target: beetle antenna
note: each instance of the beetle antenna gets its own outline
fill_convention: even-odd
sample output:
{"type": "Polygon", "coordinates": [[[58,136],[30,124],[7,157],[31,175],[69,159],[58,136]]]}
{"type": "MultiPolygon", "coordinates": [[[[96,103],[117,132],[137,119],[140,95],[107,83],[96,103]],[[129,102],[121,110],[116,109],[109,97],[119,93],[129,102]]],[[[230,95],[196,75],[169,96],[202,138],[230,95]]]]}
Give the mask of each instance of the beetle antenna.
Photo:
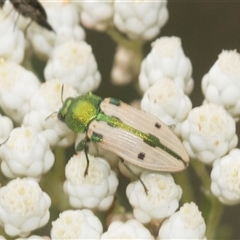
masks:
{"type": "Polygon", "coordinates": [[[62,105],[64,103],[63,99],[64,85],[65,84],[62,84],[61,91],[61,99],[62,105]]]}
{"type": "Polygon", "coordinates": [[[125,163],[123,158],[119,157],[121,158],[119,158],[121,162],[128,171],[136,178],[140,181],[143,186],[143,187],[145,191],[146,195],[148,195],[148,191],[146,186],[142,180],[129,166],[125,163]]]}
{"type": "Polygon", "coordinates": [[[59,113],[56,111],[52,113],[45,118],[45,122],[46,121],[53,115],[59,113]]]}
{"type": "Polygon", "coordinates": [[[8,138],[1,143],[0,142],[0,147],[8,141],[9,137],[8,138]]]}

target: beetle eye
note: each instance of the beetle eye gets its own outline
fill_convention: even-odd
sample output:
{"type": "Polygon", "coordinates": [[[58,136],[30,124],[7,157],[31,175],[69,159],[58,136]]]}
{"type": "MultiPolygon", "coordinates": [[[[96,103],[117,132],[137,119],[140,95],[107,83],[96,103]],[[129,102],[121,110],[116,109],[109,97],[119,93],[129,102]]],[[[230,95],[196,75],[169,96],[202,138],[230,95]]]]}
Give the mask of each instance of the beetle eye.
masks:
{"type": "Polygon", "coordinates": [[[64,122],[64,117],[61,113],[60,111],[58,114],[59,115],[57,115],[59,120],[64,122]]]}

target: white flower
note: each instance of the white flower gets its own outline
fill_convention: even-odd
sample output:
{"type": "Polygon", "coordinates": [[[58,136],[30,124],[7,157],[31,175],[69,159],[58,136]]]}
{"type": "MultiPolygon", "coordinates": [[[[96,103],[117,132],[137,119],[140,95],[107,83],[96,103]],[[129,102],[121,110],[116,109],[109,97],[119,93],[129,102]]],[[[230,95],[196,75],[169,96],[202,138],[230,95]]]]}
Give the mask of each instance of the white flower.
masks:
{"type": "Polygon", "coordinates": [[[127,188],[126,193],[130,203],[133,208],[133,212],[136,219],[145,224],[151,221],[161,222],[164,218],[168,217],[175,212],[179,205],[179,201],[182,194],[182,190],[179,186],[175,184],[173,178],[170,174],[166,173],[157,174],[155,173],[146,173],[146,172],[141,175],[141,179],[145,185],[147,189],[147,195],[141,182],[137,181],[129,184],[127,188]]]}
{"type": "Polygon", "coordinates": [[[19,125],[22,121],[24,116],[29,110],[29,103],[30,99],[39,88],[40,87],[40,83],[36,76],[31,72],[25,69],[21,66],[16,63],[8,61],[5,62],[3,59],[0,59],[0,104],[1,108],[6,114],[8,116],[12,119],[19,125]]]}
{"type": "Polygon", "coordinates": [[[103,229],[102,225],[99,219],[93,214],[91,210],[85,209],[83,210],[68,210],[61,213],[59,217],[56,221],[52,222],[51,237],[53,239],[100,239],[103,229]]]}
{"type": "Polygon", "coordinates": [[[76,3],[81,7],[81,12],[80,16],[81,18],[81,22],[85,28],[95,29],[99,31],[105,31],[108,27],[112,25],[113,11],[113,1],[107,1],[97,0],[93,2],[88,0],[83,0],[76,3]]]}
{"type": "Polygon", "coordinates": [[[55,2],[47,1],[40,1],[45,9],[47,15],[47,19],[49,23],[53,28],[55,32],[45,30],[39,26],[30,27],[29,32],[27,36],[30,41],[33,50],[39,58],[46,60],[50,57],[54,47],[58,45],[68,41],[72,39],[72,40],[81,41],[85,39],[85,33],[83,29],[79,24],[79,18],[77,10],[74,4],[70,1],[61,0],[59,1],[53,1],[55,2]]]}
{"type": "Polygon", "coordinates": [[[101,239],[101,240],[108,239],[154,239],[154,237],[153,237],[148,229],[144,227],[142,223],[135,219],[132,219],[125,222],[126,223],[119,221],[112,222],[108,228],[108,230],[102,234],[101,239]]]}
{"type": "Polygon", "coordinates": [[[164,77],[167,77],[171,79],[178,85],[182,88],[185,93],[189,95],[193,88],[194,83],[192,77],[192,66],[190,60],[185,55],[182,48],[181,43],[181,39],[177,37],[161,37],[155,41],[152,45],[152,50],[143,61],[141,67],[139,78],[139,84],[142,91],[145,91],[152,85],[157,81],[164,77]]]}
{"type": "Polygon", "coordinates": [[[91,46],[84,42],[79,42],[71,40],[63,44],[59,45],[55,48],[51,57],[48,62],[44,71],[44,74],[47,81],[57,78],[62,82],[71,85],[76,89],[78,93],[83,94],[95,90],[99,86],[101,78],[100,74],[97,68],[97,64],[93,54],[91,46]]]}
{"type": "Polygon", "coordinates": [[[51,146],[57,146],[55,145],[64,146],[70,146],[74,142],[75,138],[75,134],[62,122],[57,119],[57,114],[54,114],[53,113],[57,111],[61,108],[62,104],[62,100],[64,100],[68,97],[76,97],[77,93],[70,85],[64,84],[63,95],[61,97],[61,92],[63,85],[60,81],[56,80],[52,80],[42,84],[40,88],[31,99],[30,104],[30,112],[25,117],[23,121],[24,125],[28,125],[32,126],[44,135],[48,140],[51,146]],[[52,113],[53,114],[51,117],[49,117],[52,113]]]}
{"type": "Polygon", "coordinates": [[[13,128],[13,123],[11,119],[5,116],[2,116],[0,113],[0,144],[6,140],[9,136],[9,135],[13,128]]]}
{"type": "Polygon", "coordinates": [[[209,102],[221,105],[226,109],[233,118],[238,119],[240,118],[240,54],[235,50],[233,51],[223,51],[218,57],[218,59],[211,68],[207,74],[203,77],[202,82],[202,90],[206,101],[209,102]]]}
{"type": "Polygon", "coordinates": [[[157,240],[167,239],[171,240],[180,239],[184,240],[185,239],[190,239],[201,240],[205,239],[205,236],[206,226],[203,218],[195,203],[191,202],[190,204],[186,203],[181,207],[179,211],[172,214],[169,219],[165,220],[161,226],[159,232],[157,240]]]}
{"type": "Polygon", "coordinates": [[[192,104],[188,96],[184,94],[183,90],[170,79],[166,78],[163,78],[156,82],[145,92],[141,102],[141,109],[157,117],[162,120],[165,124],[169,126],[174,125],[173,131],[180,136],[181,124],[186,118],[192,107],[192,104]]]}
{"type": "Polygon", "coordinates": [[[234,120],[230,117],[223,107],[213,104],[208,104],[192,109],[189,114],[187,119],[182,123],[181,128],[181,134],[183,141],[183,143],[187,151],[191,158],[197,159],[207,164],[211,164],[215,159],[224,155],[237,145],[238,139],[236,133],[236,129],[234,120]]]}
{"type": "Polygon", "coordinates": [[[4,175],[10,178],[19,177],[30,177],[38,179],[53,166],[54,160],[54,156],[50,148],[47,140],[44,136],[40,134],[32,127],[24,127],[19,128],[15,128],[11,133],[7,141],[1,147],[1,155],[2,159],[1,168],[4,175]]]}
{"type": "Polygon", "coordinates": [[[214,195],[218,198],[221,203],[228,205],[232,205],[239,204],[240,202],[240,149],[234,149],[230,151],[230,153],[214,161],[213,168],[211,174],[211,178],[212,182],[211,185],[211,189],[214,195]]]}
{"type": "Polygon", "coordinates": [[[15,22],[12,18],[8,16],[7,12],[0,9],[0,43],[1,41],[0,48],[0,55],[1,57],[6,59],[17,63],[21,63],[24,57],[25,45],[25,41],[24,36],[22,31],[15,27],[15,22]]]}
{"type": "Polygon", "coordinates": [[[157,0],[147,1],[149,0],[135,1],[129,1],[115,0],[114,3],[114,24],[117,28],[119,30],[128,36],[129,38],[134,39],[148,40],[152,39],[158,35],[162,26],[165,24],[168,19],[167,1],[165,0],[161,1],[157,0]]]}
{"type": "Polygon", "coordinates": [[[84,150],[77,155],[74,155],[67,164],[65,169],[66,179],[64,186],[65,191],[69,196],[70,203],[73,207],[78,208],[86,208],[103,210],[107,210],[111,205],[114,199],[114,195],[117,189],[118,184],[118,180],[115,173],[111,170],[109,164],[103,159],[99,157],[94,157],[88,154],[89,160],[89,164],[88,173],[86,176],[84,175],[86,168],[87,161],[85,155],[84,150]]]}
{"type": "Polygon", "coordinates": [[[119,85],[129,84],[134,78],[135,77],[134,66],[134,60],[135,56],[132,51],[122,46],[118,46],[117,50],[114,57],[114,64],[111,73],[111,80],[114,84],[119,85]]]}
{"type": "Polygon", "coordinates": [[[48,222],[50,216],[49,212],[49,208],[51,204],[51,201],[49,197],[46,193],[42,191],[37,182],[31,179],[26,178],[22,179],[17,178],[11,181],[5,186],[0,188],[0,223],[4,228],[5,232],[10,236],[14,236],[18,235],[23,237],[28,236],[30,232],[43,226],[48,222]]]}

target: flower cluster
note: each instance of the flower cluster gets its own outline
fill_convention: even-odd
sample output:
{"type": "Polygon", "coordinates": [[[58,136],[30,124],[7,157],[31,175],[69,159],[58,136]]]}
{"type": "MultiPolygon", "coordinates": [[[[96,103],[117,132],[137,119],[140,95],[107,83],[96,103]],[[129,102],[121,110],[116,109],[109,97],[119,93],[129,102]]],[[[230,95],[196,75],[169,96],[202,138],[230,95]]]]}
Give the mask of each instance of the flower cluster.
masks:
{"type": "Polygon", "coordinates": [[[192,63],[184,52],[181,39],[175,36],[169,37],[163,36],[155,39],[168,19],[167,1],[117,1],[70,1],[62,0],[51,2],[32,0],[40,4],[43,9],[27,2],[25,7],[34,7],[41,12],[42,18],[51,26],[52,30],[43,27],[35,12],[26,19],[23,10],[18,9],[20,16],[11,10],[13,1],[1,1],[0,6],[0,118],[0,162],[1,166],[0,189],[0,239],[6,239],[10,236],[19,239],[194,239],[205,240],[212,237],[216,230],[216,224],[206,220],[197,206],[198,202],[184,197],[191,188],[187,171],[175,176],[171,174],[171,167],[165,169],[165,174],[149,167],[156,159],[150,154],[159,148],[159,159],[168,154],[186,168],[188,164],[176,151],[176,142],[170,137],[177,135],[181,145],[190,157],[190,164],[196,175],[200,177],[202,192],[211,204],[212,216],[223,210],[223,205],[235,205],[240,203],[240,151],[237,147],[236,121],[240,118],[240,55],[236,50],[224,51],[220,54],[218,59],[202,79],[203,105],[192,108],[192,103],[189,96],[193,90],[192,63]],[[134,83],[141,97],[139,105],[141,111],[125,106],[113,98],[103,107],[101,98],[96,102],[78,101],[70,106],[70,102],[78,97],[90,96],[101,84],[101,74],[92,48],[85,39],[85,28],[106,33],[116,41],[117,46],[111,73],[112,83],[119,85],[134,83]],[[161,120],[169,131],[171,147],[165,146],[163,136],[149,132],[152,118],[160,132],[162,127],[154,120],[161,120]],[[150,52],[145,57],[141,56],[145,41],[152,41],[150,52]],[[118,108],[122,118],[106,113],[112,110],[112,106],[118,108]],[[42,236],[37,235],[42,227],[47,225],[46,229],[51,229],[47,236],[44,228],[42,236]],[[119,157],[121,150],[129,154],[127,161],[119,157]],[[142,148],[136,161],[135,152],[142,148]],[[212,230],[210,236],[207,231],[208,227],[212,230]],[[33,63],[44,64],[43,68],[33,63]],[[130,114],[136,114],[136,118],[131,118],[130,114]],[[82,151],[75,153],[74,147],[82,151]]]}

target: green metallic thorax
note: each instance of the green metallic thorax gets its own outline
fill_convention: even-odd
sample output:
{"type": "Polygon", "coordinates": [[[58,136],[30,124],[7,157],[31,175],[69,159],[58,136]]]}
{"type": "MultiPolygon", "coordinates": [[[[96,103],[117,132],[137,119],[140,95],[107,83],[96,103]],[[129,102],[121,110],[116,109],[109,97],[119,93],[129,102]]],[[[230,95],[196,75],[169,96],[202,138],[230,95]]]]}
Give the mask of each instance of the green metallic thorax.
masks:
{"type": "Polygon", "coordinates": [[[102,100],[101,98],[91,93],[88,94],[79,96],[80,97],[74,98],[70,98],[65,101],[63,106],[59,113],[62,117],[63,121],[67,124],[67,126],[75,132],[80,132],[82,133],[87,131],[89,123],[94,119],[96,118],[100,110],[99,105],[102,100]]]}

